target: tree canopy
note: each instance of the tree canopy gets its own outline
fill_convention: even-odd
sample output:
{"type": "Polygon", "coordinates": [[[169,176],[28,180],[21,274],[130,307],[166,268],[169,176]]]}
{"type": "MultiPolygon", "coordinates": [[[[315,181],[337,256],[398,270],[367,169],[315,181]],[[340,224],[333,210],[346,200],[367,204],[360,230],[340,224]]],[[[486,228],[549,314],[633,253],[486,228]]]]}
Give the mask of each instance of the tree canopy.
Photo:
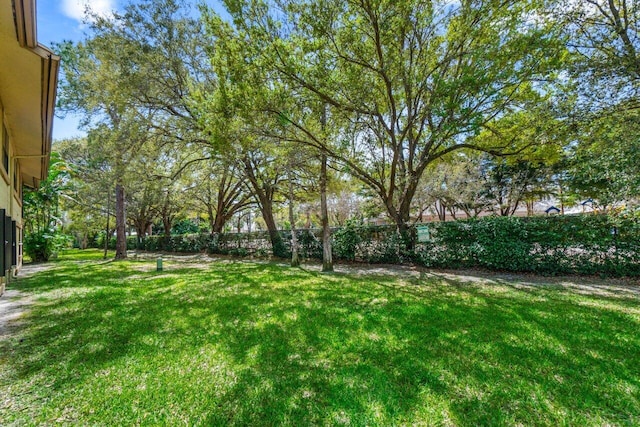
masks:
{"type": "MultiPolygon", "coordinates": [[[[77,224],[90,217],[115,215],[119,257],[127,255],[122,246],[127,225],[136,229],[140,240],[156,227],[169,239],[173,222],[185,218],[206,223],[211,233],[221,233],[249,218],[247,228],[265,227],[269,232],[275,255],[286,254],[278,229],[318,219],[328,234],[330,225],[347,221],[342,212],[362,220],[391,222],[403,234],[411,223],[433,215],[441,219],[488,214],[535,214],[535,204],[543,200],[569,207],[573,201],[590,200],[602,208],[637,206],[640,179],[637,171],[639,46],[637,2],[625,0],[591,0],[571,3],[541,0],[466,0],[455,2],[444,0],[226,0],[224,17],[214,8],[181,0],[139,1],[126,4],[122,12],[106,17],[93,17],[84,41],[57,46],[64,60],[59,100],[61,111],[82,112],[87,140],[61,143],[57,151],[78,171],[77,199],[66,204],[77,224]],[[346,204],[359,207],[357,212],[344,208],[346,204]]],[[[109,234],[109,227],[93,225],[109,234]]]]}

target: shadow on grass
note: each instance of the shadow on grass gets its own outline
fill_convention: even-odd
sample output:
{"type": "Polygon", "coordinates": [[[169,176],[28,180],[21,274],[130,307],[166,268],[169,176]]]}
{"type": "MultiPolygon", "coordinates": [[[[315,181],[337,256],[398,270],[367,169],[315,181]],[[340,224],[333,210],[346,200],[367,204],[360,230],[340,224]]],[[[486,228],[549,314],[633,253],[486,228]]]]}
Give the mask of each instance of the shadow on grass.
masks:
{"type": "MultiPolygon", "coordinates": [[[[478,425],[523,424],[551,425],[568,424],[634,423],[639,421],[640,359],[639,316],[629,301],[579,296],[554,290],[526,290],[463,284],[451,280],[402,285],[395,278],[321,274],[267,264],[238,263],[213,264],[210,270],[177,269],[166,273],[138,273],[130,263],[90,264],[66,264],[51,272],[20,282],[18,286],[43,298],[33,309],[22,335],[6,345],[13,345],[7,360],[19,382],[45,375],[49,394],[67,393],[80,385],[91,388],[96,376],[112,367],[123,370],[122,383],[141,375],[153,376],[156,386],[127,395],[158,415],[155,422],[174,423],[183,418],[209,425],[336,424],[375,425],[428,423],[478,425]],[[201,352],[212,351],[227,367],[223,377],[213,375],[203,367],[201,352]],[[160,411],[171,403],[174,413],[160,411]],[[197,379],[211,376],[204,386],[197,379]]],[[[77,413],[75,421],[94,422],[117,419],[109,405],[120,397],[107,386],[90,413],[77,413]]],[[[118,415],[121,421],[140,422],[140,409],[127,408],[118,415]]]]}

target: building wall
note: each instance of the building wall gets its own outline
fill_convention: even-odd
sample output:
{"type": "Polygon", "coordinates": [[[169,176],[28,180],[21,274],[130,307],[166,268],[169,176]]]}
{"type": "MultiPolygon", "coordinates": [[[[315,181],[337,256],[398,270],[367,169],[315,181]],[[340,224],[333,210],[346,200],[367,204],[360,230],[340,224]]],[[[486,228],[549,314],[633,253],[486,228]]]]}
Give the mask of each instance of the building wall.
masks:
{"type": "MultiPolygon", "coordinates": [[[[1,96],[0,99],[0,209],[5,209],[5,214],[11,217],[12,220],[16,221],[16,240],[17,256],[16,269],[22,265],[22,237],[23,233],[22,208],[22,185],[18,159],[15,158],[15,151],[13,142],[11,136],[11,131],[2,104],[1,96]]],[[[13,272],[11,271],[0,272],[0,296],[3,292],[5,287],[13,272]]]]}

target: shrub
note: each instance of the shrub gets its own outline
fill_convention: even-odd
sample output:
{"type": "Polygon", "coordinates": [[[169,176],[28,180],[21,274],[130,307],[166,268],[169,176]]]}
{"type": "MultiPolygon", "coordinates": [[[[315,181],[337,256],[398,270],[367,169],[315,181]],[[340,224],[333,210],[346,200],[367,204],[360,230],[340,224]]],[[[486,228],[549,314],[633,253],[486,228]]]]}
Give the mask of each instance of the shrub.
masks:
{"type": "Polygon", "coordinates": [[[336,230],[333,234],[332,250],[336,259],[343,259],[351,261],[355,260],[358,247],[363,240],[362,236],[364,229],[356,221],[350,220],[342,227],[336,230]]]}
{"type": "Polygon", "coordinates": [[[245,257],[249,254],[248,253],[247,249],[243,248],[236,248],[228,251],[228,254],[234,256],[245,257]]]}
{"type": "Polygon", "coordinates": [[[478,267],[497,270],[554,274],[567,273],[621,275],[640,275],[640,227],[637,220],[603,215],[569,215],[565,216],[520,218],[514,217],[495,217],[429,224],[431,240],[416,244],[415,261],[425,266],[453,268],[462,267],[478,267]]]}
{"type": "Polygon", "coordinates": [[[60,250],[70,245],[73,241],[73,237],[61,233],[52,229],[39,232],[26,234],[23,240],[23,249],[26,255],[30,257],[35,262],[40,262],[47,261],[60,250]]]}
{"type": "MultiPolygon", "coordinates": [[[[336,260],[362,261],[372,263],[400,263],[411,261],[427,267],[444,268],[483,268],[495,270],[549,274],[568,273],[639,276],[640,272],[640,219],[633,216],[579,215],[548,217],[494,217],[424,224],[419,227],[427,227],[426,241],[416,242],[417,229],[410,229],[406,236],[401,236],[394,226],[371,226],[349,220],[344,227],[335,230],[333,234],[333,253],[336,260]]],[[[143,240],[145,250],[195,253],[206,250],[212,253],[245,256],[252,253],[258,256],[268,256],[273,251],[268,232],[193,234],[174,236],[168,239],[162,236],[150,236],[143,240]]],[[[322,247],[319,230],[296,230],[302,258],[322,258],[322,247]]],[[[291,231],[281,231],[279,235],[282,245],[278,253],[290,256],[291,231]]],[[[128,246],[135,247],[135,236],[128,240],[128,246]]],[[[116,245],[113,239],[110,246],[116,245]]]]}

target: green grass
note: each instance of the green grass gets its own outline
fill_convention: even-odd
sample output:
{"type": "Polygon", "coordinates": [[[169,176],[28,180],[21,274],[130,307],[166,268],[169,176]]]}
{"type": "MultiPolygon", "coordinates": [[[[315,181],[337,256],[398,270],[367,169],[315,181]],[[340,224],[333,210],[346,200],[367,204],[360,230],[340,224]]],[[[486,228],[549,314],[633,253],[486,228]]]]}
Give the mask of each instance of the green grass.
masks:
{"type": "Polygon", "coordinates": [[[155,261],[104,262],[99,252],[84,252],[80,263],[62,255],[53,269],[10,285],[34,299],[32,309],[10,337],[0,341],[0,424],[181,425],[639,425],[640,421],[640,298],[584,295],[561,289],[472,284],[434,278],[401,278],[390,276],[327,275],[273,264],[227,261],[199,267],[165,260],[165,272],[155,272],[155,261]]]}

